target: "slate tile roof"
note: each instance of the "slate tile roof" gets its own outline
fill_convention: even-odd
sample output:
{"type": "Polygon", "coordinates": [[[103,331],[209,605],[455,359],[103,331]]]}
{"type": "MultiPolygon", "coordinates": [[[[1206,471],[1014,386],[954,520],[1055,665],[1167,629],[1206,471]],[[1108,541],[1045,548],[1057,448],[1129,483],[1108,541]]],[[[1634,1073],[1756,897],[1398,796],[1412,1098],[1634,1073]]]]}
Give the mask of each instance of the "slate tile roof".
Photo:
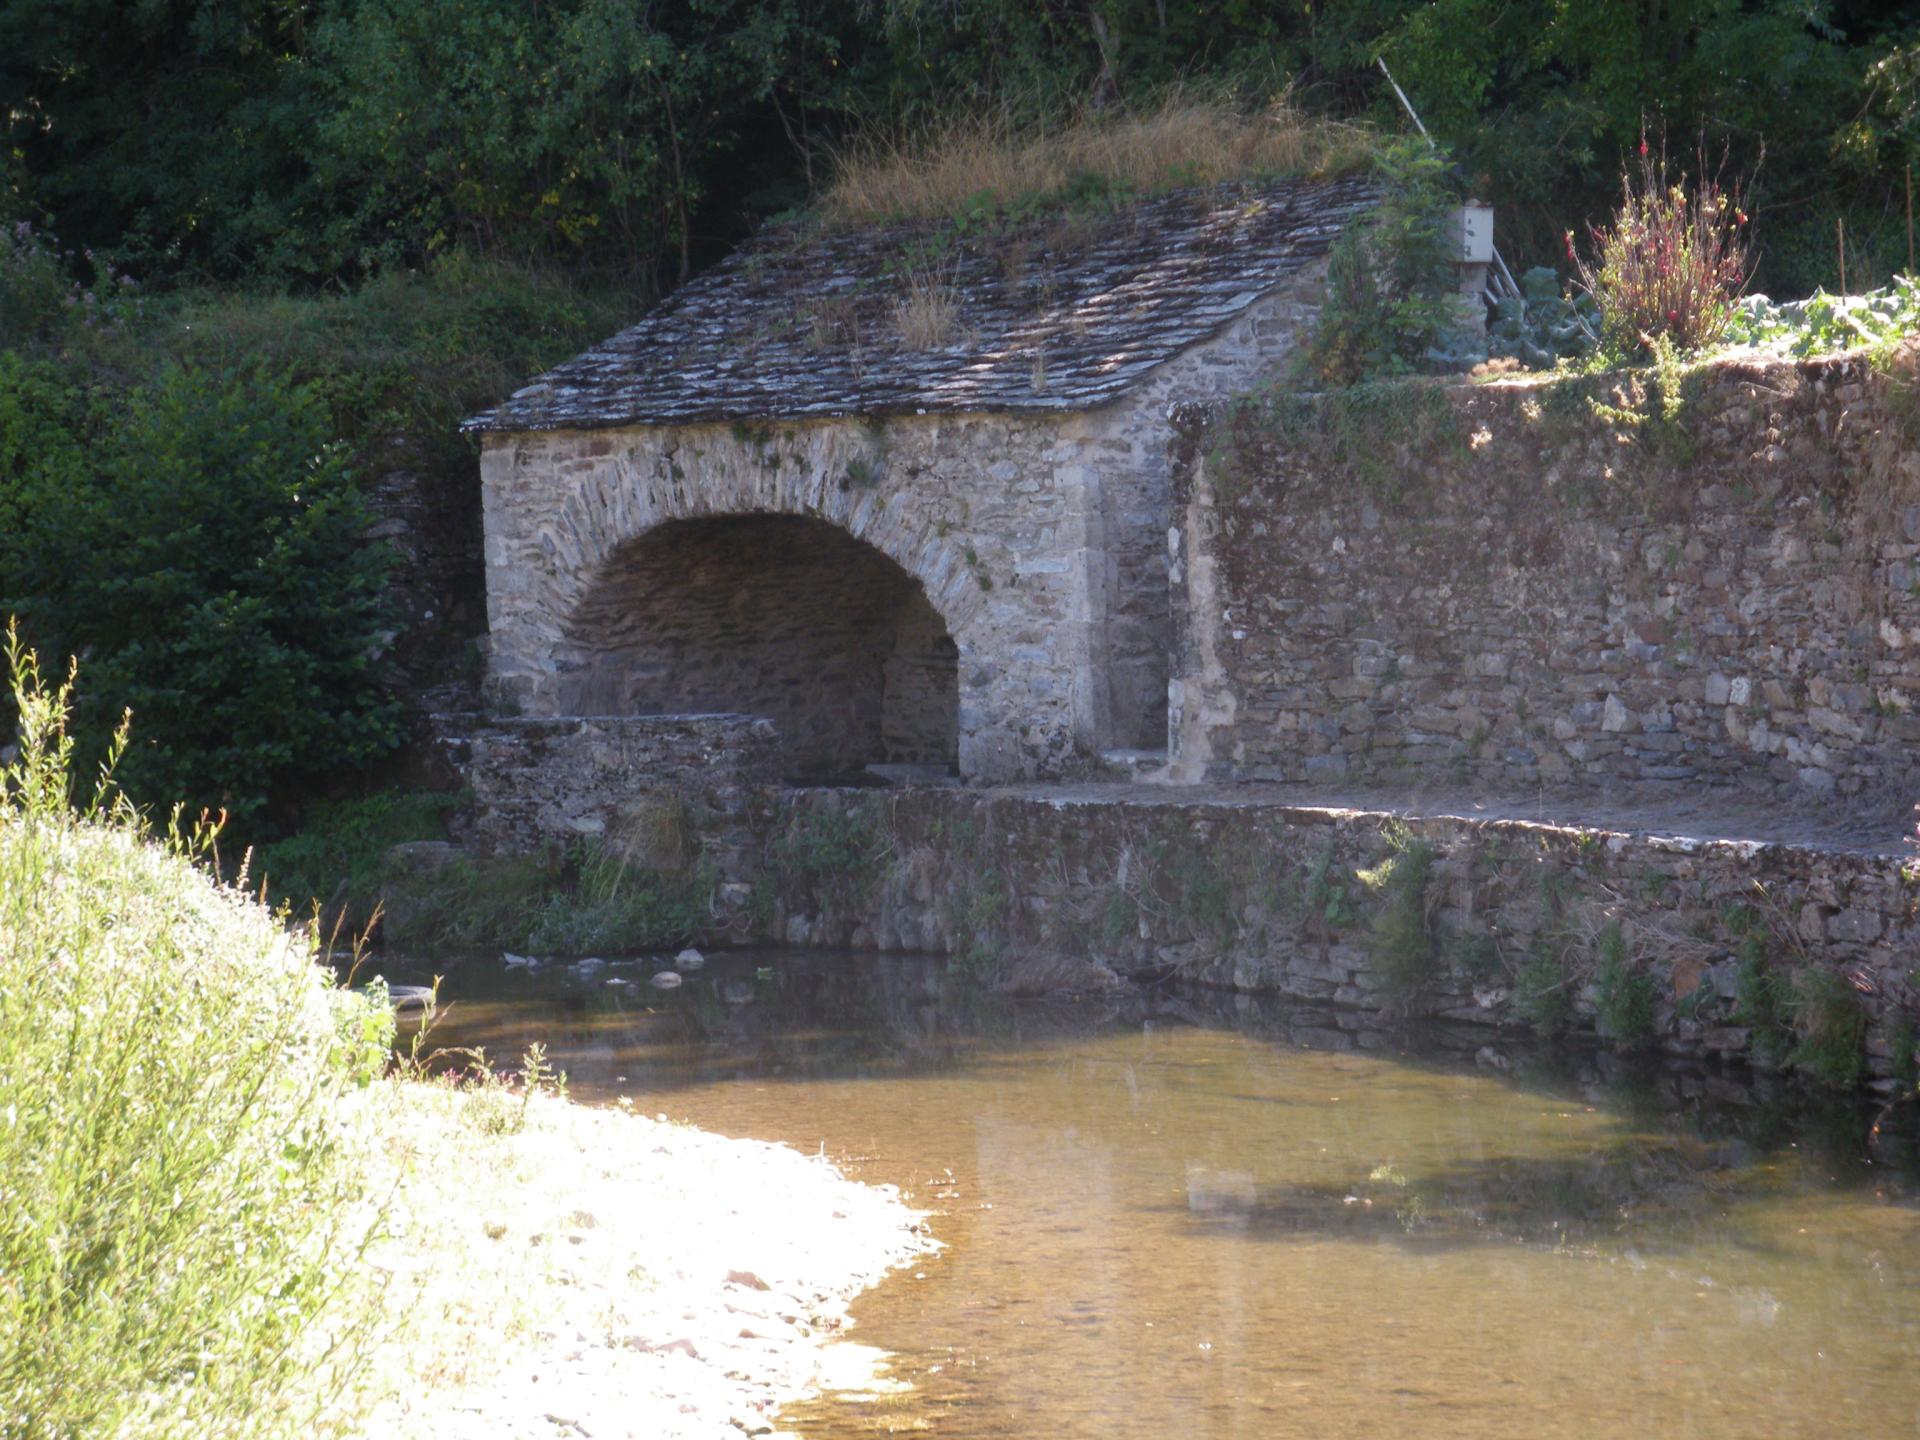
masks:
{"type": "Polygon", "coordinates": [[[1174,355],[1210,337],[1290,274],[1325,253],[1343,226],[1378,197],[1366,178],[1188,189],[1101,214],[1033,219],[1008,228],[978,233],[924,222],[831,233],[772,229],[672,295],[639,323],[548,373],[464,426],[469,431],[512,431],[933,412],[1080,410],[1113,401],[1174,355]],[[941,343],[914,345],[902,334],[901,305],[916,287],[951,312],[941,343]]]}

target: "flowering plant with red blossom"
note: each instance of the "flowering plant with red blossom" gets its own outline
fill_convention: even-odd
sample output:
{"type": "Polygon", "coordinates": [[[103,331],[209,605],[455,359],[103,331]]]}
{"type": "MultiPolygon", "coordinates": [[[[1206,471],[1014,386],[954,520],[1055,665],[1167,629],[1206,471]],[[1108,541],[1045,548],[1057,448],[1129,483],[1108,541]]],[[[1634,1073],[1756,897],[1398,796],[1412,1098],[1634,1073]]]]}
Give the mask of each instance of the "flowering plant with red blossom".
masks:
{"type": "Polygon", "coordinates": [[[1608,224],[1588,226],[1588,254],[1582,255],[1571,230],[1566,235],[1567,256],[1579,280],[1600,309],[1603,345],[1619,354],[1633,356],[1649,353],[1658,339],[1685,353],[1705,349],[1723,337],[1752,272],[1748,220],[1736,188],[1731,194],[1714,178],[1703,179],[1689,191],[1684,177],[1670,178],[1665,155],[1654,156],[1643,133],[1635,166],[1623,173],[1623,200],[1608,224]]]}

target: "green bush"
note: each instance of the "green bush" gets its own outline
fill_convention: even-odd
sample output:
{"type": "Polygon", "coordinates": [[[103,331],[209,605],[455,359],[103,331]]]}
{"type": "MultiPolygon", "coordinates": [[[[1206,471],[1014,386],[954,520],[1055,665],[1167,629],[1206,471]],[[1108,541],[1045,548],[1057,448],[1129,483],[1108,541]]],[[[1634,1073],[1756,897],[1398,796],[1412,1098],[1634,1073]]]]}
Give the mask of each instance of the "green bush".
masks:
{"type": "Polygon", "coordinates": [[[260,849],[252,872],[263,881],[274,904],[287,904],[296,915],[305,915],[316,903],[329,904],[338,896],[357,903],[377,898],[385,854],[392,846],[406,842],[445,839],[447,815],[460,798],[452,793],[385,790],[354,798],[319,803],[307,809],[298,832],[260,849]]]}
{"type": "Polygon", "coordinates": [[[1514,972],[1513,1008],[1540,1036],[1550,1037],[1565,1029],[1573,1014],[1572,978],[1567,968],[1565,958],[1555,941],[1541,937],[1514,972]]]}
{"type": "Polygon", "coordinates": [[[610,335],[635,318],[647,296],[630,282],[482,257],[457,249],[442,253],[428,272],[388,271],[351,290],[311,294],[187,290],[149,308],[145,326],[133,327],[110,357],[120,368],[143,373],[168,360],[199,370],[228,371],[261,366],[315,388],[331,416],[335,434],[351,443],[387,444],[396,434],[434,447],[433,458],[443,465],[472,465],[472,448],[457,432],[458,423],[540,372],[610,335]]]}
{"type": "Polygon", "coordinates": [[[1403,828],[1393,827],[1383,833],[1391,853],[1375,868],[1357,872],[1357,879],[1382,902],[1372,919],[1369,952],[1373,971],[1391,995],[1404,999],[1419,993],[1430,983],[1440,963],[1429,918],[1429,884],[1436,851],[1427,841],[1412,838],[1403,828]]]}
{"type": "Polygon", "coordinates": [[[1456,292],[1457,270],[1450,227],[1457,199],[1444,156],[1421,143],[1403,141],[1383,148],[1375,161],[1384,194],[1377,208],[1337,239],[1330,256],[1326,300],[1314,331],[1305,344],[1301,363],[1312,382],[1339,387],[1433,368],[1454,368],[1451,352],[1458,348],[1461,317],[1456,292]]]}
{"type": "Polygon", "coordinates": [[[360,1188],[372,1132],[348,1097],[383,1067],[391,1020],[372,1003],[332,987],[305,941],[289,936],[268,910],[213,882],[191,862],[192,841],[154,842],[105,788],[79,812],[67,803],[73,749],[61,730],[69,691],[46,692],[31,662],[13,654],[21,756],[0,778],[0,1432],[16,1440],[95,1436],[257,1440],[331,1433],[321,1414],[367,1336],[372,1297],[358,1290],[356,1262],[378,1214],[360,1188]]]}
{"type": "Polygon", "coordinates": [[[1830,970],[1808,965],[1795,976],[1790,995],[1790,1011],[1797,1042],[1787,1058],[1792,1066],[1834,1089],[1850,1089],[1858,1084],[1865,1068],[1866,1012],[1855,990],[1845,977],[1830,970]]]}
{"type": "Polygon", "coordinates": [[[385,587],[390,553],[365,539],[372,516],[352,481],[319,391],[263,372],[217,372],[170,366],[126,395],[84,390],[53,365],[0,352],[0,607],[15,611],[28,638],[45,653],[87,657],[75,711],[84,754],[97,756],[125,709],[136,712],[139,741],[122,766],[128,793],[145,804],[183,800],[251,821],[273,797],[327,783],[391,751],[401,739],[399,706],[379,685],[377,659],[390,634],[385,587]]]}

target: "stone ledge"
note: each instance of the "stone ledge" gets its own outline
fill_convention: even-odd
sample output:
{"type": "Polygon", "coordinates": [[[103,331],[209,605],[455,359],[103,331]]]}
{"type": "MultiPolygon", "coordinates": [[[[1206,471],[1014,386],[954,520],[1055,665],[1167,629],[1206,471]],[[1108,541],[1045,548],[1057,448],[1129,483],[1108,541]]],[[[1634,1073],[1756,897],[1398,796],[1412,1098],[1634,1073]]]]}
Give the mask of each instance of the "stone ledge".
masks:
{"type": "MultiPolygon", "coordinates": [[[[1641,1034],[1613,1038],[1685,1055],[1743,1060],[1768,1058],[1740,1001],[1743,969],[1756,964],[1788,986],[1821,970],[1838,980],[1866,1030],[1859,1063],[1882,1079],[1895,1071],[1894,1048],[1920,1013],[1920,911],[1913,859],[1896,844],[1860,847],[1520,818],[1336,805],[1324,796],[1118,785],[894,792],[878,803],[870,792],[821,789],[761,792],[750,820],[760,845],[736,883],[770,882],[778,903],[735,924],[758,938],[811,945],[944,953],[976,965],[1036,953],[1088,958],[1127,976],[1176,972],[1205,984],[1344,1005],[1377,1014],[1424,1013],[1506,1029],[1536,1024],[1524,992],[1549,967],[1568,1031],[1605,1034],[1608,1024],[1596,983],[1610,946],[1639,980],[1650,1011],[1641,1034]],[[782,873],[774,836],[803,836],[831,812],[826,834],[870,832],[871,874],[782,873]],[[1395,990],[1380,957],[1410,913],[1425,942],[1418,988],[1395,990]],[[1391,865],[1417,846],[1423,856],[1418,904],[1394,917],[1391,865]]],[[[1796,1040],[1784,1011],[1772,1038],[1776,1061],[1796,1040]]]]}
{"type": "Polygon", "coordinates": [[[466,840],[482,851],[526,851],[579,839],[599,839],[650,859],[646,852],[659,841],[663,807],[692,812],[692,819],[739,814],[751,789],[772,783],[778,775],[780,750],[775,726],[763,718],[733,714],[648,716],[495,717],[447,715],[433,717],[440,744],[475,797],[466,840]]]}

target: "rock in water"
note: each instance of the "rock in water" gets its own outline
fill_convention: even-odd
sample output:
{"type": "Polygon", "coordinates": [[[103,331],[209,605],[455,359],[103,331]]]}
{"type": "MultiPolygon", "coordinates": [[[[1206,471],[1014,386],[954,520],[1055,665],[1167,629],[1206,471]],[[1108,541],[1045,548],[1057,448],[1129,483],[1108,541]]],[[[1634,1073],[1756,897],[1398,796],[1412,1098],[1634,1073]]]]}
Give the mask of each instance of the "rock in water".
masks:
{"type": "Polygon", "coordinates": [[[515,954],[508,952],[502,952],[502,963],[509,968],[529,968],[537,966],[540,962],[536,958],[515,954]]]}
{"type": "Polygon", "coordinates": [[[673,959],[675,968],[683,971],[700,969],[706,963],[704,955],[696,949],[688,948],[683,950],[673,959]]]}
{"type": "Polygon", "coordinates": [[[436,1003],[432,987],[409,985],[390,985],[388,989],[389,1001],[397,1014],[411,1010],[428,1010],[436,1003]]]}
{"type": "Polygon", "coordinates": [[[675,971],[662,971],[652,976],[650,983],[656,988],[664,990],[678,988],[683,982],[683,977],[675,971]]]}

